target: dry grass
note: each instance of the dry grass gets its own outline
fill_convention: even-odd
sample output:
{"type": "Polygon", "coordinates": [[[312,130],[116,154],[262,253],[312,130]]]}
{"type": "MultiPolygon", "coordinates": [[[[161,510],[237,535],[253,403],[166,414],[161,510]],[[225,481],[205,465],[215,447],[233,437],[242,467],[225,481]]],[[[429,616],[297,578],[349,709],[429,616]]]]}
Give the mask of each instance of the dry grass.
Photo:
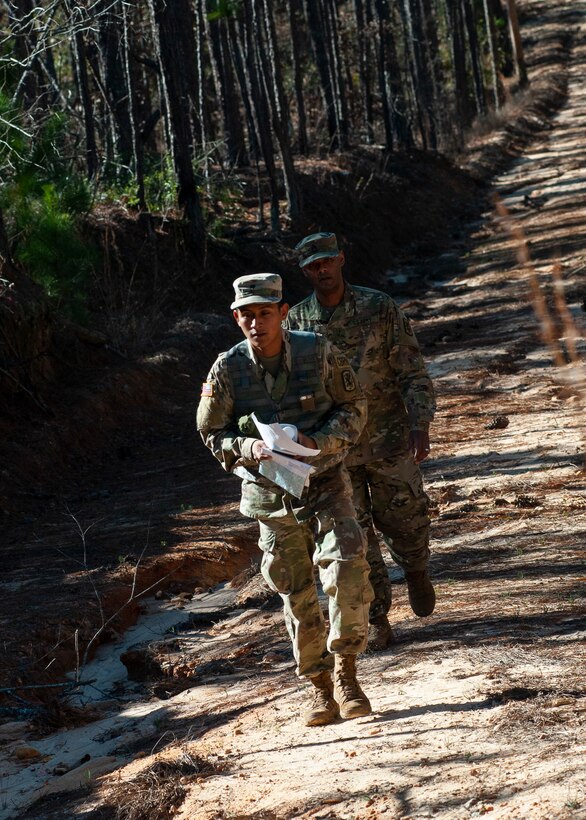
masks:
{"type": "Polygon", "coordinates": [[[563,693],[553,694],[549,692],[524,700],[512,700],[496,713],[490,723],[499,734],[503,733],[511,739],[520,734],[525,738],[532,736],[541,740],[556,741],[561,747],[565,742],[570,744],[577,740],[586,723],[586,707],[584,700],[572,694],[567,695],[563,693]]]}
{"type": "Polygon", "coordinates": [[[183,750],[177,758],[160,760],[147,768],[131,781],[121,782],[112,789],[109,795],[106,806],[112,809],[117,820],[165,820],[174,816],[184,800],[190,783],[197,779],[208,777],[222,771],[224,767],[183,750]]]}
{"type": "MultiPolygon", "coordinates": [[[[547,346],[553,361],[557,368],[558,380],[566,390],[567,394],[576,396],[586,415],[586,365],[579,355],[578,343],[582,335],[568,307],[560,262],[553,265],[552,274],[553,305],[549,304],[542,282],[530,256],[527,238],[524,231],[511,215],[500,199],[495,195],[494,202],[496,211],[504,228],[513,241],[520,269],[528,277],[530,298],[536,316],[539,322],[542,340],[547,346]]],[[[586,426],[582,432],[583,453],[584,459],[582,470],[586,470],[586,426]]]]}

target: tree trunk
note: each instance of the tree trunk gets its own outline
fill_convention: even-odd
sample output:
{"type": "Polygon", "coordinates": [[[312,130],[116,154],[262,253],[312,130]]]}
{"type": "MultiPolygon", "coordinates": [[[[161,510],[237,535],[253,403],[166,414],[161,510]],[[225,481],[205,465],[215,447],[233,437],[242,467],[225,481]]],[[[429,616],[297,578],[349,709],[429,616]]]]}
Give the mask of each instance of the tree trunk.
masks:
{"type": "Polygon", "coordinates": [[[396,147],[409,147],[413,142],[410,126],[407,118],[406,105],[403,90],[400,84],[400,75],[393,36],[388,0],[375,0],[375,5],[379,27],[379,83],[382,100],[387,149],[391,151],[396,147]]]}
{"type": "MultiPolygon", "coordinates": [[[[85,130],[87,175],[90,180],[95,176],[98,168],[98,157],[95,130],[95,123],[92,99],[90,90],[87,66],[86,47],[83,33],[79,31],[73,31],[72,38],[73,51],[75,62],[77,84],[83,112],[85,130]]],[[[69,2],[67,6],[71,13],[69,2]]]]}
{"type": "Polygon", "coordinates": [[[433,124],[436,144],[439,148],[446,131],[445,121],[448,115],[446,111],[442,91],[443,80],[439,42],[437,16],[437,10],[434,0],[419,0],[419,15],[422,22],[424,50],[428,76],[431,84],[431,109],[430,114],[433,124]]]}
{"type": "Polygon", "coordinates": [[[337,7],[334,0],[324,0],[323,13],[324,27],[326,38],[330,45],[329,52],[329,60],[331,84],[335,108],[339,149],[344,150],[348,147],[348,138],[349,130],[347,97],[339,38],[337,12],[337,7]]]}
{"type": "Polygon", "coordinates": [[[496,30],[493,16],[490,9],[488,0],[483,0],[483,7],[488,48],[489,52],[490,66],[494,104],[495,110],[500,109],[500,87],[499,83],[496,44],[496,30]]]}
{"type": "Polygon", "coordinates": [[[269,181],[270,191],[270,202],[271,228],[276,234],[280,229],[280,213],[278,184],[271,130],[271,122],[269,105],[258,56],[258,45],[254,33],[254,24],[252,8],[252,0],[244,0],[243,5],[245,16],[243,25],[246,45],[246,61],[250,87],[255,112],[256,126],[269,181]]]}
{"type": "Polygon", "coordinates": [[[467,36],[469,56],[473,81],[474,94],[476,105],[476,110],[478,114],[483,114],[487,111],[485,96],[482,67],[480,61],[480,49],[476,29],[476,23],[474,10],[470,0],[462,0],[463,13],[464,17],[467,36]]]}
{"type": "Polygon", "coordinates": [[[144,211],[148,210],[145,196],[144,144],[138,132],[138,114],[136,96],[130,64],[130,27],[126,5],[122,2],[123,46],[123,65],[128,93],[128,105],[129,123],[131,131],[131,138],[136,178],[137,196],[140,208],[144,211]]]}
{"type": "Polygon", "coordinates": [[[248,134],[249,149],[252,156],[257,163],[261,154],[260,142],[252,103],[252,90],[247,69],[246,50],[238,25],[234,17],[230,17],[228,21],[229,26],[228,41],[233,65],[240,88],[240,93],[244,108],[246,125],[248,134]]]}
{"type": "Polygon", "coordinates": [[[245,167],[249,162],[247,152],[235,77],[231,60],[228,38],[227,21],[223,20],[220,29],[220,35],[221,55],[223,68],[224,84],[229,112],[229,116],[232,144],[232,152],[235,164],[245,167]]]}
{"type": "Polygon", "coordinates": [[[425,63],[423,26],[420,17],[420,10],[417,0],[404,0],[403,5],[404,22],[407,40],[406,44],[409,56],[409,61],[413,90],[413,100],[423,148],[436,150],[437,143],[433,118],[433,101],[431,83],[425,63]]]}
{"type": "Polygon", "coordinates": [[[307,17],[320,84],[326,110],[327,125],[331,148],[337,148],[339,144],[338,126],[328,56],[328,45],[326,41],[323,21],[321,0],[305,0],[307,17]]]}
{"type": "Polygon", "coordinates": [[[211,43],[210,55],[214,65],[214,71],[218,81],[219,99],[223,117],[224,135],[230,165],[247,164],[246,151],[238,101],[235,90],[234,77],[228,51],[228,46],[225,29],[226,20],[220,18],[209,22],[208,30],[211,43]]]}
{"type": "Polygon", "coordinates": [[[496,52],[498,56],[498,64],[499,70],[505,76],[510,76],[515,73],[513,46],[510,35],[510,27],[508,24],[500,26],[496,26],[496,19],[506,24],[508,20],[508,14],[503,5],[504,0],[487,0],[489,9],[492,18],[495,22],[495,32],[496,52]]]}
{"type": "Polygon", "coordinates": [[[13,0],[4,4],[8,13],[8,19],[14,56],[23,67],[23,71],[18,82],[14,96],[14,101],[22,100],[25,109],[32,112],[37,107],[46,108],[54,94],[48,90],[47,78],[47,67],[42,64],[43,54],[35,54],[38,44],[37,34],[32,22],[33,14],[36,4],[33,0],[13,0]]]}
{"type": "Polygon", "coordinates": [[[466,62],[465,39],[460,0],[446,0],[445,9],[447,16],[447,27],[450,45],[456,118],[456,126],[458,138],[461,144],[463,130],[471,122],[469,88],[466,62]]]}
{"type": "MultiPolygon", "coordinates": [[[[190,90],[193,103],[195,107],[194,127],[196,131],[195,136],[197,143],[201,145],[203,153],[207,156],[208,131],[206,119],[206,111],[204,89],[205,78],[204,71],[204,44],[205,38],[201,4],[195,3],[195,37],[196,51],[194,55],[195,71],[197,78],[197,87],[190,90]]],[[[207,177],[207,161],[204,168],[207,177]]]]}
{"type": "Polygon", "coordinates": [[[126,21],[126,11],[121,0],[101,0],[98,12],[99,33],[98,40],[104,68],[104,85],[114,123],[115,143],[119,161],[125,166],[129,168],[133,154],[132,127],[130,109],[130,90],[126,73],[125,41],[127,36],[127,26],[123,24],[124,28],[123,38],[120,37],[120,19],[123,15],[126,21]]]}
{"type": "Polygon", "coordinates": [[[6,268],[10,273],[14,268],[14,264],[12,256],[2,208],[0,206],[0,263],[5,263],[0,266],[0,274],[4,273],[6,268]]]}
{"type": "Polygon", "coordinates": [[[511,37],[513,48],[514,57],[518,75],[520,88],[525,88],[528,84],[528,79],[520,31],[516,4],[516,0],[506,0],[508,12],[511,37]]]}
{"type": "Polygon", "coordinates": [[[265,203],[260,171],[260,162],[262,155],[262,150],[255,110],[252,100],[251,80],[248,68],[244,25],[238,23],[232,15],[229,19],[229,41],[233,63],[239,83],[246,116],[246,122],[249,139],[250,154],[253,159],[256,173],[258,208],[258,226],[262,229],[266,229],[265,211],[265,203]]]}
{"type": "Polygon", "coordinates": [[[254,18],[256,26],[259,63],[264,73],[265,84],[271,109],[273,128],[279,145],[283,169],[289,217],[294,220],[298,217],[301,209],[300,194],[288,137],[289,123],[282,82],[282,74],[277,52],[276,32],[269,0],[263,0],[262,19],[254,12],[254,18]],[[265,45],[263,49],[263,39],[265,45]]]}
{"type": "Polygon", "coordinates": [[[303,89],[302,58],[302,39],[300,35],[300,28],[304,19],[303,11],[300,4],[300,0],[287,0],[288,13],[291,36],[291,48],[294,88],[297,112],[298,148],[300,154],[306,155],[309,150],[307,131],[307,122],[303,89]]]}
{"type": "Polygon", "coordinates": [[[364,0],[354,0],[358,48],[358,62],[360,89],[362,100],[363,118],[365,130],[365,141],[369,144],[374,143],[374,124],[369,52],[370,39],[368,35],[366,11],[364,7],[364,0]]]}
{"type": "Polygon", "coordinates": [[[162,74],[165,83],[169,107],[170,130],[173,138],[173,154],[178,182],[178,203],[183,207],[191,229],[191,236],[199,252],[203,254],[205,231],[203,218],[195,173],[193,167],[193,137],[190,125],[190,100],[184,67],[188,60],[192,60],[196,50],[193,33],[191,11],[188,0],[173,0],[172,4],[164,0],[150,0],[157,31],[162,74]]]}

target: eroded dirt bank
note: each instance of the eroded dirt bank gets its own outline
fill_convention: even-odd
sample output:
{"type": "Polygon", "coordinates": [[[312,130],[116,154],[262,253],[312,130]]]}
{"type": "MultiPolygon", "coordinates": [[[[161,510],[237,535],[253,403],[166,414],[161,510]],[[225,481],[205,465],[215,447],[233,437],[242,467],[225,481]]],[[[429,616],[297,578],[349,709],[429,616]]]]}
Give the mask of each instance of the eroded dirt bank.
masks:
{"type": "MultiPolygon", "coordinates": [[[[147,817],[222,818],[319,818],[326,820],[422,817],[576,818],[586,816],[584,768],[584,656],[586,489],[583,467],[584,406],[576,388],[551,361],[530,303],[527,273],[518,267],[515,249],[491,213],[471,229],[471,244],[455,248],[461,270],[456,278],[433,283],[426,296],[406,302],[415,321],[440,395],[432,457],[424,470],[435,509],[433,571],[439,591],[436,614],[422,622],[411,614],[399,575],[393,571],[398,645],[382,655],[364,657],[360,672],[376,713],[370,718],[310,730],[299,726],[305,688],[293,678],[280,612],[250,607],[182,630],[159,649],[169,665],[153,664],[145,684],[156,699],[125,713],[123,692],[109,693],[104,713],[116,715],[116,727],[92,724],[76,740],[80,762],[92,743],[103,744],[68,782],[76,786],[112,768],[92,796],[46,797],[26,817],[114,817],[117,809],[148,809],[147,817]]],[[[534,21],[526,36],[545,37],[552,20],[563,23],[573,38],[568,102],[549,130],[494,186],[527,236],[538,273],[549,289],[553,262],[559,257],[572,318],[582,327],[586,254],[580,228],[586,215],[584,130],[586,126],[586,24],[584,3],[532,4],[547,16],[534,21]]],[[[207,452],[185,453],[176,411],[179,394],[169,389],[168,441],[156,439],[162,469],[135,474],[135,488],[122,483],[122,474],[136,454],[125,441],[113,441],[115,459],[102,465],[110,497],[102,498],[102,510],[124,507],[130,532],[155,498],[158,510],[184,485],[186,496],[170,522],[154,516],[147,535],[187,553],[196,544],[213,559],[222,551],[228,578],[253,555],[254,529],[238,516],[233,502],[238,486],[220,473],[207,452]],[[212,494],[208,504],[190,510],[196,468],[197,486],[212,494]],[[162,467],[174,458],[173,475],[162,467]]],[[[19,777],[29,794],[17,804],[24,807],[40,782],[56,791],[66,786],[59,753],[18,761],[15,749],[43,745],[21,726],[4,733],[5,779],[19,777]]],[[[58,562],[42,569],[30,565],[16,581],[38,595],[55,587],[58,562]]],[[[76,533],[77,555],[111,549],[107,518],[83,537],[76,533]]],[[[143,536],[124,556],[111,552],[113,573],[126,561],[130,587],[143,536]]],[[[75,596],[76,579],[67,577],[61,587],[64,602],[75,596]]],[[[60,529],[53,542],[42,532],[47,553],[61,549],[60,529]]],[[[2,810],[10,817],[19,812],[5,800],[2,810]]],[[[148,428],[136,441],[148,448],[148,428]]],[[[79,572],[89,583],[93,564],[79,572]]],[[[68,734],[62,736],[61,756],[67,753],[68,734]]],[[[184,411],[181,424],[192,425],[191,413],[184,411]]],[[[79,521],[81,532],[92,522],[79,521]]]]}

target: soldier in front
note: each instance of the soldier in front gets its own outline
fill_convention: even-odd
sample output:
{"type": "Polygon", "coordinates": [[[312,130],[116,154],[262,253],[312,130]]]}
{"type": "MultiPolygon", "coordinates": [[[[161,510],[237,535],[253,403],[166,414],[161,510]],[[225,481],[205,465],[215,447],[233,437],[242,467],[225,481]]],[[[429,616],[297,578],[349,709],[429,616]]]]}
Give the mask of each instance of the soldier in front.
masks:
{"type": "Polygon", "coordinates": [[[371,606],[368,648],[372,651],[384,649],[394,640],[388,617],[391,601],[391,585],[374,527],[380,532],[394,560],[404,569],[411,608],[420,617],[431,615],[435,605],[435,592],[428,573],[429,535],[428,499],[424,491],[419,463],[429,455],[429,425],[435,410],[434,390],[423,361],[417,340],[408,319],[389,296],[381,291],[350,285],[343,277],[344,253],[339,249],[335,233],[323,232],[306,236],[296,247],[299,265],[314,289],[312,294],[289,311],[286,323],[287,328],[323,333],[350,361],[368,401],[368,423],[363,435],[344,460],[351,476],[357,515],[368,539],[367,558],[371,567],[370,578],[375,597],[371,606]]]}
{"type": "Polygon", "coordinates": [[[197,415],[197,426],[206,445],[227,471],[235,471],[243,477],[240,510],[244,515],[259,520],[262,574],[271,588],[280,594],[299,676],[309,678],[312,685],[312,702],[304,716],[306,726],[329,724],[339,716],[351,718],[370,714],[371,706],[356,679],[355,656],[364,650],[367,641],[369,604],[372,598],[364,535],[356,520],[350,483],[343,459],[347,449],[357,441],[366,422],[366,401],[346,357],[333,349],[327,339],[312,332],[289,332],[281,328],[289,307],[282,302],[282,283],[279,275],[266,273],[241,277],[234,282],[233,315],[246,339],[218,357],[204,383],[197,415]],[[269,456],[251,417],[252,412],[263,424],[277,422],[297,426],[299,444],[320,451],[310,462],[316,471],[299,499],[259,474],[260,461],[269,456]],[[318,600],[313,565],[317,566],[323,590],[328,595],[329,627],[325,624],[318,600]]]}

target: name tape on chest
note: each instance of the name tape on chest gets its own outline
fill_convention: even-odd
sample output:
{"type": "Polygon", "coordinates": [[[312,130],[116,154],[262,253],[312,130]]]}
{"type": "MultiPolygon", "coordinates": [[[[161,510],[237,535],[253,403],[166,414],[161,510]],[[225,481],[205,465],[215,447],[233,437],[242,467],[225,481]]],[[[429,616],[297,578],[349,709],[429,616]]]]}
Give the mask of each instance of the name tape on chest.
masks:
{"type": "Polygon", "coordinates": [[[202,384],[201,393],[201,397],[214,397],[215,383],[212,381],[207,381],[202,384]]]}

